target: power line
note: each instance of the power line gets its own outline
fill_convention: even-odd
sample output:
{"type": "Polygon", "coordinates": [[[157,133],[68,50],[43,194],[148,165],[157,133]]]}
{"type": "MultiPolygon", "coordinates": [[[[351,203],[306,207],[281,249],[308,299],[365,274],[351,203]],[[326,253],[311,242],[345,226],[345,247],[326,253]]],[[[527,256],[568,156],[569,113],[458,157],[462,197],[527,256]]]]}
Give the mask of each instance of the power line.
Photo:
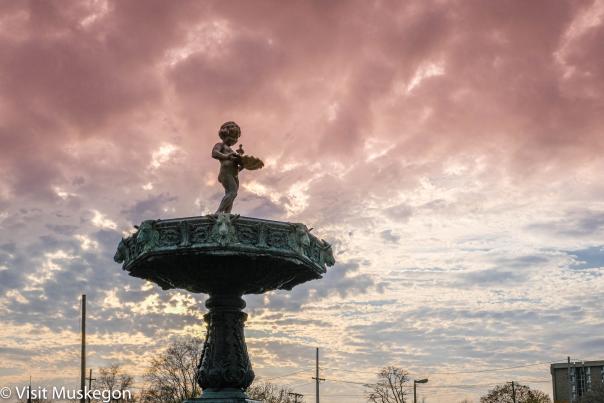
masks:
{"type": "Polygon", "coordinates": [[[338,398],[344,398],[357,397],[361,397],[366,398],[366,395],[323,395],[323,396],[337,399],[338,398]]]}
{"type": "MultiPolygon", "coordinates": [[[[498,382],[490,382],[492,383],[476,384],[454,384],[432,385],[426,385],[422,388],[431,388],[435,389],[446,388],[464,388],[481,387],[497,385],[500,383],[498,382]]],[[[365,386],[369,387],[375,385],[375,383],[367,382],[359,382],[355,381],[326,378],[325,380],[329,382],[342,383],[357,385],[365,386]]],[[[536,380],[533,379],[529,380],[521,380],[520,383],[545,383],[550,382],[550,380],[538,379],[536,380]]],[[[409,385],[410,386],[404,386],[402,387],[411,389],[413,387],[409,385]]]]}
{"type": "Polygon", "coordinates": [[[428,372],[429,374],[436,375],[460,374],[473,373],[493,372],[505,370],[523,368],[536,366],[543,365],[551,365],[551,362],[542,362],[538,363],[524,365],[505,367],[487,369],[468,371],[443,372],[428,372]]]}
{"type": "MultiPolygon", "coordinates": [[[[550,365],[554,362],[540,362],[537,363],[521,365],[505,367],[489,368],[477,370],[460,371],[442,372],[421,372],[431,375],[439,375],[462,374],[480,373],[487,372],[493,372],[512,369],[524,368],[542,365],[550,365]]],[[[363,371],[346,369],[329,367],[322,367],[325,369],[337,371],[349,372],[354,373],[359,373],[372,374],[377,376],[379,371],[378,372],[370,371],[363,371]]]]}
{"type": "Polygon", "coordinates": [[[266,381],[270,381],[276,379],[284,378],[287,377],[300,373],[307,371],[309,369],[304,369],[283,375],[267,378],[265,378],[266,381]]]}
{"type": "Polygon", "coordinates": [[[314,381],[307,381],[305,382],[299,383],[287,385],[284,385],[289,387],[291,387],[290,388],[303,386],[306,385],[314,383],[314,381]]]}
{"type": "Polygon", "coordinates": [[[325,378],[321,380],[327,381],[339,383],[355,384],[360,385],[366,386],[367,385],[369,386],[374,384],[375,383],[359,382],[343,380],[340,380],[325,378]]]}
{"type": "Polygon", "coordinates": [[[370,371],[362,371],[345,369],[328,367],[322,367],[323,369],[339,371],[355,373],[361,373],[377,375],[379,371],[378,372],[370,371]]]}

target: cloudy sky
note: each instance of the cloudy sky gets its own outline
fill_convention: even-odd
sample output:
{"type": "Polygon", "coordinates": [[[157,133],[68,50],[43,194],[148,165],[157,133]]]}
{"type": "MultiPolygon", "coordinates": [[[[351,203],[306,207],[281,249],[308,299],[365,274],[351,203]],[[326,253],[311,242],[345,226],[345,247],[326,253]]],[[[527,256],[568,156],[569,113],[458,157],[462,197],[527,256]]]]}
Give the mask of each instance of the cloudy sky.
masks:
{"type": "Polygon", "coordinates": [[[0,1],[0,385],[23,384],[31,374],[38,383],[78,385],[79,370],[79,295],[88,294],[89,366],[94,369],[118,362],[134,375],[141,375],[148,360],[178,336],[202,334],[203,296],[161,289],[128,276],[112,259],[118,240],[144,219],[200,215],[215,211],[222,194],[211,150],[222,122],[234,119],[241,127],[245,150],[266,160],[264,170],[241,173],[242,186],[234,211],[243,215],[305,223],[334,245],[338,262],[323,279],[286,291],[248,297],[246,336],[256,373],[311,397],[315,346],[321,347],[324,403],[364,402],[362,382],[375,382],[375,371],[388,364],[403,367],[413,376],[431,379],[421,390],[429,403],[476,399],[494,384],[515,380],[551,393],[549,363],[567,359],[604,359],[604,160],[604,2],[600,1],[293,1],[0,1]]]}

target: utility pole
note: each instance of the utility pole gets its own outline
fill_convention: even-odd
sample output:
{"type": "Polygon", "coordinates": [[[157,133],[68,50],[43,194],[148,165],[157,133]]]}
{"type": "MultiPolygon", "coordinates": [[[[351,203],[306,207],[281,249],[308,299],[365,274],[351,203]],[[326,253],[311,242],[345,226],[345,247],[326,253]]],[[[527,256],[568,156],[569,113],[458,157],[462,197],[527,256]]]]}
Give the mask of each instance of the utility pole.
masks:
{"type": "MultiPolygon", "coordinates": [[[[96,378],[92,378],[92,369],[89,369],[89,377],[87,378],[89,382],[88,389],[90,391],[92,390],[91,385],[92,381],[95,380],[96,380],[96,378]]],[[[90,403],[90,395],[88,398],[88,403],[90,403]]]]}
{"type": "Polygon", "coordinates": [[[287,394],[294,397],[294,403],[298,403],[298,398],[302,398],[304,395],[302,394],[291,392],[287,394]]]}
{"type": "Polygon", "coordinates": [[[572,386],[573,382],[572,381],[571,362],[570,356],[567,357],[568,361],[568,379],[569,403],[572,403],[573,401],[573,395],[572,386]]]}
{"type": "Polygon", "coordinates": [[[85,334],[86,308],[86,295],[82,293],[81,306],[81,310],[82,314],[81,323],[81,376],[80,388],[82,395],[80,399],[80,403],[86,403],[86,400],[84,396],[86,375],[85,372],[86,368],[85,349],[85,341],[86,343],[85,334]]]}
{"type": "Polygon", "coordinates": [[[29,388],[28,392],[28,396],[27,403],[32,403],[31,392],[31,382],[32,384],[31,380],[31,376],[30,374],[29,388]]]}
{"type": "Polygon", "coordinates": [[[516,398],[515,387],[515,383],[513,380],[511,383],[512,389],[512,393],[513,403],[517,403],[516,398]]]}
{"type": "Polygon", "coordinates": [[[316,379],[316,403],[320,403],[319,392],[319,385],[320,381],[325,381],[325,379],[319,377],[319,348],[316,348],[316,376],[311,379],[316,379]]]}

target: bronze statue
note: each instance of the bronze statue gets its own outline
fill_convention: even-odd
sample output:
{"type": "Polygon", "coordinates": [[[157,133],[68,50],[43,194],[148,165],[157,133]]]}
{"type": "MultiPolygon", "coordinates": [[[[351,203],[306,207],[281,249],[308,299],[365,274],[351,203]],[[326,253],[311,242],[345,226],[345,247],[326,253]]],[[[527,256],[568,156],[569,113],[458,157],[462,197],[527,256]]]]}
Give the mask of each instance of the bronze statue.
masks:
{"type": "Polygon", "coordinates": [[[193,217],[156,220],[149,218],[136,227],[137,232],[119,242],[114,258],[132,276],[156,283],[164,290],[178,288],[194,293],[210,294],[205,304],[209,311],[203,316],[206,326],[206,336],[196,373],[191,375],[203,390],[202,396],[188,399],[182,403],[252,403],[245,392],[255,378],[245,340],[244,327],[248,315],[243,310],[246,304],[242,296],[248,294],[260,294],[275,290],[287,290],[313,279],[320,279],[335,262],[331,245],[310,233],[312,229],[303,224],[253,218],[230,213],[239,187],[238,173],[243,169],[259,169],[264,165],[260,159],[245,154],[241,145],[235,152],[231,147],[237,143],[241,133],[239,126],[233,122],[227,122],[220,127],[219,135],[222,141],[213,147],[212,157],[220,161],[220,171],[218,179],[225,189],[225,195],[216,214],[193,217]]]}
{"type": "Polygon", "coordinates": [[[218,134],[222,141],[214,146],[212,152],[212,157],[220,161],[220,168],[218,180],[225,189],[225,195],[220,204],[216,213],[230,213],[239,188],[239,180],[238,175],[240,171],[244,169],[253,170],[262,168],[264,164],[261,160],[253,156],[245,155],[241,144],[235,153],[230,147],[236,144],[241,134],[241,128],[234,122],[230,121],[224,123],[220,128],[218,134]]]}

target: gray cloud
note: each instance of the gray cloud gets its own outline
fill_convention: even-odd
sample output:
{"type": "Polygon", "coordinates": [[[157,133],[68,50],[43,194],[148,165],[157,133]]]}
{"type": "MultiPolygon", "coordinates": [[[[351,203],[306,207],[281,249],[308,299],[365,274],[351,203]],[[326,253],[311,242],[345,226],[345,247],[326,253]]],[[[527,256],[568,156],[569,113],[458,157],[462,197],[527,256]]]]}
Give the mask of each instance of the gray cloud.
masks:
{"type": "Polygon", "coordinates": [[[131,205],[121,211],[130,222],[139,223],[146,219],[152,218],[156,219],[165,216],[164,208],[171,203],[179,199],[176,197],[164,192],[157,195],[151,195],[144,199],[135,202],[131,205]]]}
{"type": "Polygon", "coordinates": [[[385,241],[391,243],[398,243],[400,240],[400,235],[393,233],[392,230],[384,230],[380,232],[380,237],[385,241]]]}
{"type": "Polygon", "coordinates": [[[520,271],[514,271],[498,269],[487,269],[483,270],[475,271],[460,274],[458,275],[460,280],[460,285],[477,287],[496,286],[509,286],[517,283],[526,281],[529,277],[529,275],[520,271]]]}
{"type": "MultiPolygon", "coordinates": [[[[237,201],[241,203],[241,211],[245,211],[245,214],[254,217],[262,217],[268,219],[279,219],[285,216],[286,211],[283,205],[277,204],[272,201],[267,197],[262,197],[251,194],[245,194],[237,201]]],[[[216,205],[217,208],[218,203],[216,205]]]]}
{"type": "Polygon", "coordinates": [[[291,292],[281,291],[276,291],[269,294],[269,303],[265,305],[263,296],[247,296],[248,306],[252,310],[256,309],[285,310],[295,312],[300,310],[304,304],[311,302],[317,302],[326,297],[336,294],[344,298],[352,294],[362,294],[368,292],[375,284],[372,278],[368,274],[359,273],[360,262],[352,261],[344,263],[337,263],[332,267],[328,268],[327,272],[320,281],[315,280],[296,287],[291,292]]]}
{"type": "Polygon", "coordinates": [[[582,237],[592,236],[600,233],[604,227],[604,213],[586,209],[574,210],[566,212],[563,218],[546,222],[530,224],[527,229],[534,231],[539,231],[567,237],[573,237],[577,236],[582,237]]]}
{"type": "Polygon", "coordinates": [[[71,235],[75,234],[78,229],[78,226],[72,225],[63,225],[51,224],[47,224],[46,227],[53,232],[60,235],[71,235]]]}
{"type": "Polygon", "coordinates": [[[384,211],[387,216],[392,219],[398,221],[403,222],[407,222],[412,215],[413,215],[413,211],[412,207],[404,203],[388,208],[387,207],[384,211]]]}

